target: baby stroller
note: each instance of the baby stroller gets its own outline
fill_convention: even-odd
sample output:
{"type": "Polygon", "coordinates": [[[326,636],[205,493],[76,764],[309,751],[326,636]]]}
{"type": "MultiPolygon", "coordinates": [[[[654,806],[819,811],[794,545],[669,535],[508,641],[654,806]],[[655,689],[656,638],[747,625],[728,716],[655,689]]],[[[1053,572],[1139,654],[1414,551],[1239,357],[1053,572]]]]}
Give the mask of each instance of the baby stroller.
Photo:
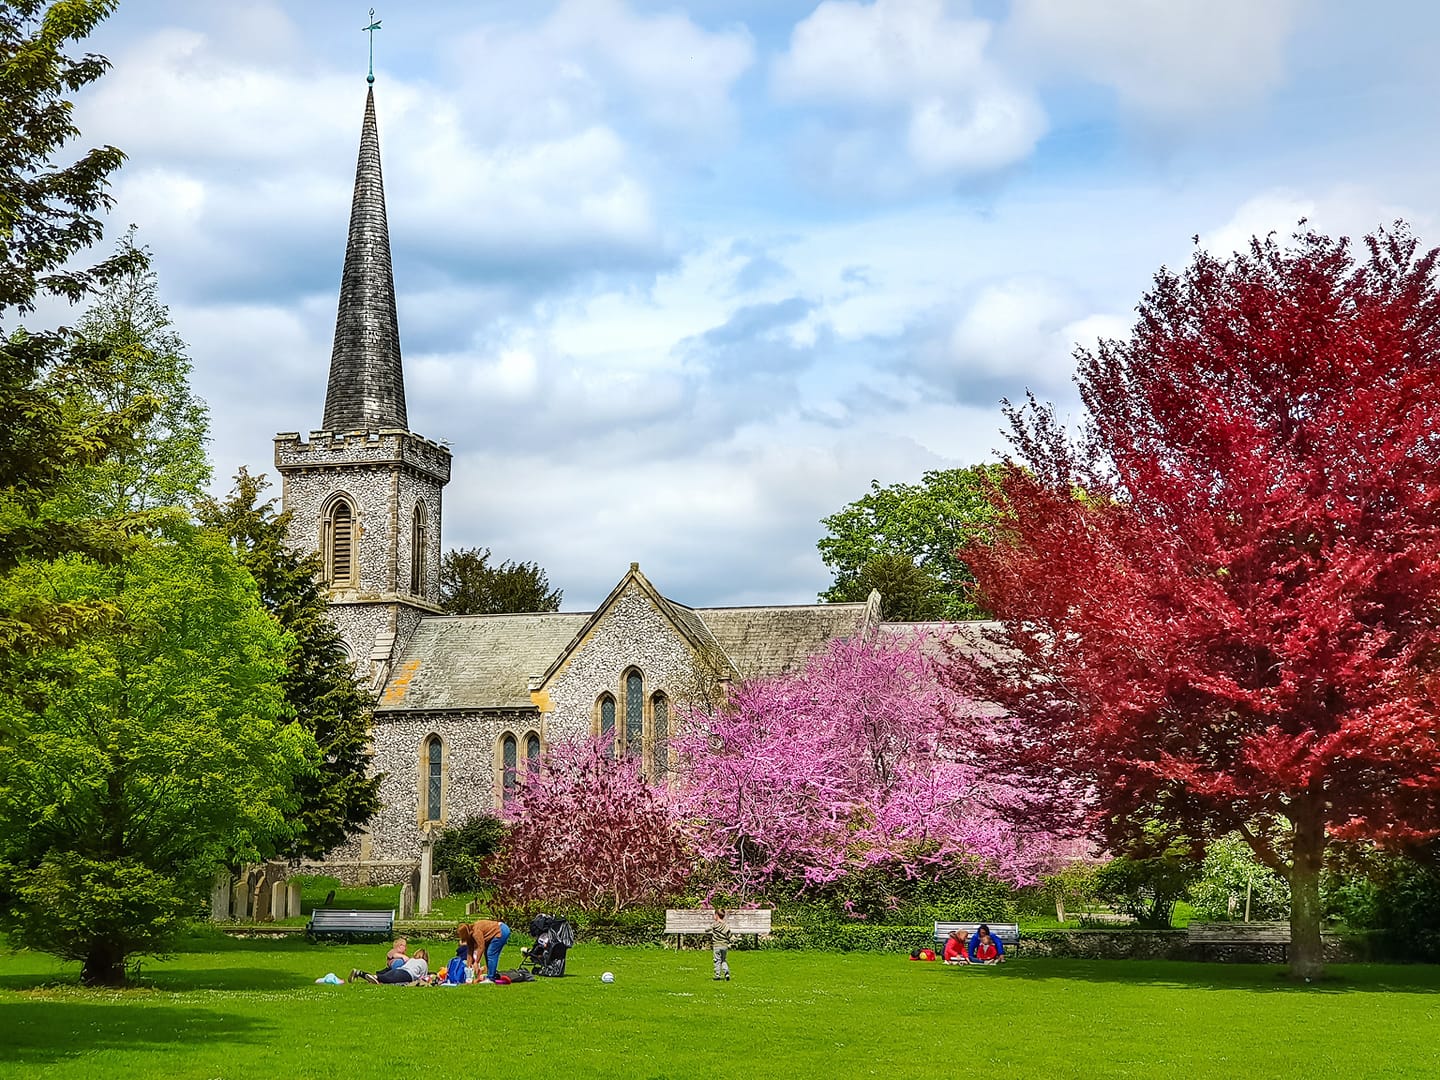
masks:
{"type": "Polygon", "coordinates": [[[565,919],[547,914],[538,914],[531,920],[530,931],[536,943],[528,949],[522,949],[523,961],[521,967],[543,977],[561,977],[565,974],[566,956],[575,941],[574,929],[565,919]]]}

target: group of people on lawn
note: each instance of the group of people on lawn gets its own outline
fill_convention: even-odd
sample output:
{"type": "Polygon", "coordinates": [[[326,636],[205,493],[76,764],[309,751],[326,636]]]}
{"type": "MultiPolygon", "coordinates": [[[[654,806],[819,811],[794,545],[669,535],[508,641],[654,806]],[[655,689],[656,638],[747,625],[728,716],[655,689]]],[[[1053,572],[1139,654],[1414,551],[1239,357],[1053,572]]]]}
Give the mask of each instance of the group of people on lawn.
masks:
{"type": "Polygon", "coordinates": [[[1004,948],[998,937],[993,936],[987,924],[980,924],[967,943],[960,929],[952,930],[945,942],[942,958],[946,964],[983,964],[989,965],[1005,963],[1004,948]]]}
{"type": "Polygon", "coordinates": [[[498,968],[501,953],[511,934],[510,927],[503,922],[483,919],[457,926],[457,937],[460,943],[455,957],[443,972],[430,973],[428,950],[418,948],[413,955],[408,955],[408,940],[403,937],[397,938],[387,954],[384,968],[374,973],[357,969],[351,971],[351,980],[393,985],[436,982],[494,983],[502,980],[498,968]]]}

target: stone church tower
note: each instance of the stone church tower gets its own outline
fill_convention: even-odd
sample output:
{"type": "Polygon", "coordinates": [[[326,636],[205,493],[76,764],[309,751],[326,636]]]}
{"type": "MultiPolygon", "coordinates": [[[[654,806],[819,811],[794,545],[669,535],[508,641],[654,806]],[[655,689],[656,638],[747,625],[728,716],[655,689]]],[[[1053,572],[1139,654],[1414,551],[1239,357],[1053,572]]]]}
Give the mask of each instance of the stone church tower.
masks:
{"type": "Polygon", "coordinates": [[[408,431],[404,386],[373,88],[367,93],[322,429],[302,440],[298,433],[281,433],[275,437],[275,465],[282,478],[282,506],[292,512],[290,540],[297,549],[320,552],[334,618],[362,678],[378,688],[387,678],[392,657],[403,647],[423,615],[438,612],[442,490],[450,478],[451,451],[408,431]]]}

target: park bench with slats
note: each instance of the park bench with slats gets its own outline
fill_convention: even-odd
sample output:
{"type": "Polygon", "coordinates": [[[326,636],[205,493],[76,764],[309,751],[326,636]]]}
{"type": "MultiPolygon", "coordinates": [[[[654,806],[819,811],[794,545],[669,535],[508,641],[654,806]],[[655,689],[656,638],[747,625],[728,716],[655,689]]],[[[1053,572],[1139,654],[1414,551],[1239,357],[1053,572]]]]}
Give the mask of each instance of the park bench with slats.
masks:
{"type": "MultiPolygon", "coordinates": [[[[968,947],[969,939],[979,930],[980,922],[935,922],[934,927],[934,936],[937,952],[942,951],[945,943],[952,931],[959,930],[968,947]]],[[[1019,927],[1017,923],[992,923],[983,924],[988,926],[992,936],[1008,949],[1013,947],[1019,941],[1019,927]]]]}
{"type": "Polygon", "coordinates": [[[386,938],[393,934],[396,911],[392,910],[361,910],[320,908],[312,911],[311,918],[306,928],[307,937],[314,939],[332,937],[345,937],[349,938],[368,937],[386,938]]]}
{"type": "MultiPolygon", "coordinates": [[[[708,935],[714,923],[713,911],[705,909],[668,909],[666,913],[665,930],[666,935],[675,935],[678,949],[686,935],[708,935]]],[[[732,933],[739,935],[751,935],[770,934],[772,926],[772,911],[768,909],[742,909],[728,912],[725,920],[732,933]]]]}
{"type": "Polygon", "coordinates": [[[1285,922],[1211,923],[1191,922],[1187,928],[1187,942],[1192,945],[1219,946],[1259,946],[1278,947],[1283,961],[1286,955],[1290,941],[1290,924],[1285,922]]]}

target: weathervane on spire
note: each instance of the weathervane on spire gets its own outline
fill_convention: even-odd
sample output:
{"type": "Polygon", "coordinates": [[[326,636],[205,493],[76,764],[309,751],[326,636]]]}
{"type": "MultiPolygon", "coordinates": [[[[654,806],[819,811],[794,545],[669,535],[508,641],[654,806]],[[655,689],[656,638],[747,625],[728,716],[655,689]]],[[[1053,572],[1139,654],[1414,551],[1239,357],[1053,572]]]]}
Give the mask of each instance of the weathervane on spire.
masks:
{"type": "Polygon", "coordinates": [[[380,20],[375,19],[375,9],[371,8],[369,12],[371,23],[362,30],[369,33],[370,44],[369,49],[369,71],[366,83],[373,84],[375,80],[373,66],[374,48],[374,32],[382,28],[380,20]]]}

